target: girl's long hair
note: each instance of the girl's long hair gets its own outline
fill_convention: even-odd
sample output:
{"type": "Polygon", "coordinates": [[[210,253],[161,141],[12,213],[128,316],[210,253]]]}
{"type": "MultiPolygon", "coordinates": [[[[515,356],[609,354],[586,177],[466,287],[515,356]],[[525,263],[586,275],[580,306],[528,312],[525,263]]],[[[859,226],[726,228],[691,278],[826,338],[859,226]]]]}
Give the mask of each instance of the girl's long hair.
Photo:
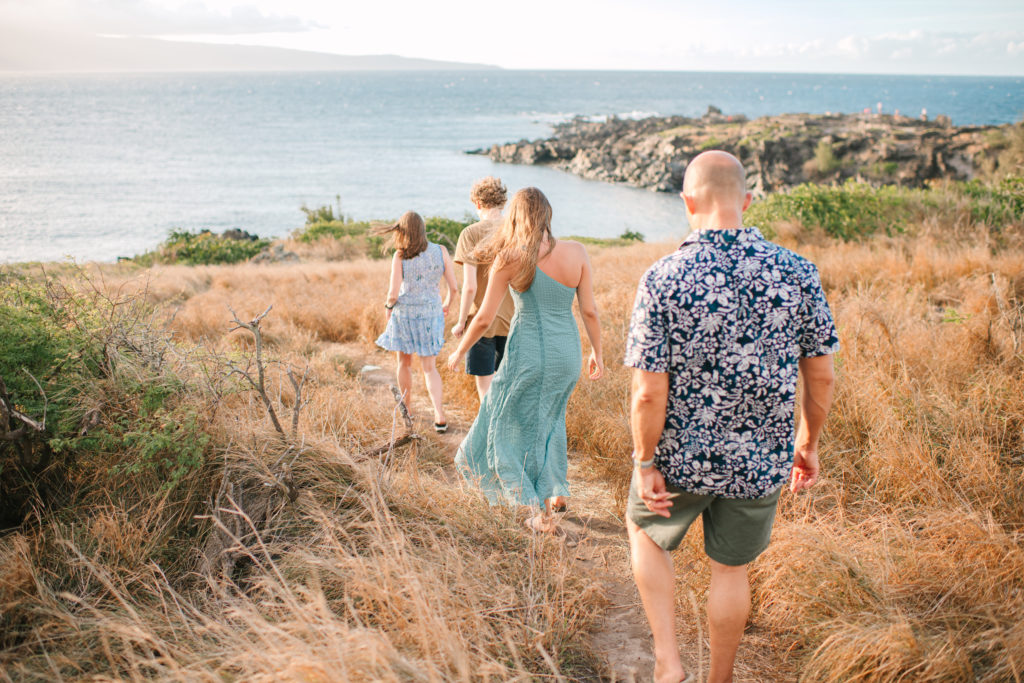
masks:
{"type": "Polygon", "coordinates": [[[507,216],[500,229],[476,248],[472,256],[479,264],[492,263],[492,270],[497,270],[512,264],[516,265],[516,272],[509,284],[520,293],[530,288],[534,278],[543,240],[547,238],[549,246],[545,256],[553,250],[556,242],[551,232],[552,208],[546,197],[538,188],[529,187],[520,190],[513,196],[508,206],[507,216]]]}
{"type": "Polygon", "coordinates": [[[398,221],[392,224],[374,228],[371,232],[375,235],[391,234],[394,246],[402,259],[410,259],[425,251],[428,245],[424,220],[417,212],[409,211],[402,215],[398,221]]]}

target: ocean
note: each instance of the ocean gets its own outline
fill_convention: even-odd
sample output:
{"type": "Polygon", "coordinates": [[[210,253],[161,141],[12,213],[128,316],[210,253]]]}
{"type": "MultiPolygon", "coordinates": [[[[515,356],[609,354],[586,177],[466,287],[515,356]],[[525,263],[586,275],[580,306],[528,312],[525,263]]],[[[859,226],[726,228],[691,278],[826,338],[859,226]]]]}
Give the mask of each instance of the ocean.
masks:
{"type": "Polygon", "coordinates": [[[651,239],[668,239],[686,232],[681,202],[673,195],[585,180],[551,169],[498,164],[463,152],[503,142],[549,135],[552,124],[577,116],[703,115],[709,105],[750,117],[789,112],[857,112],[881,102],[885,112],[947,114],[956,125],[997,124],[1019,120],[1024,113],[1024,78],[761,74],[668,72],[495,72],[371,72],[52,75],[0,75],[0,262],[71,259],[108,261],[154,248],[171,229],[243,229],[265,236],[284,236],[304,223],[300,207],[340,203],[345,214],[361,220],[394,218],[406,210],[461,219],[473,210],[467,194],[474,179],[494,173],[513,190],[532,184],[543,189],[553,204],[555,235],[615,236],[632,229],[651,239]]]}

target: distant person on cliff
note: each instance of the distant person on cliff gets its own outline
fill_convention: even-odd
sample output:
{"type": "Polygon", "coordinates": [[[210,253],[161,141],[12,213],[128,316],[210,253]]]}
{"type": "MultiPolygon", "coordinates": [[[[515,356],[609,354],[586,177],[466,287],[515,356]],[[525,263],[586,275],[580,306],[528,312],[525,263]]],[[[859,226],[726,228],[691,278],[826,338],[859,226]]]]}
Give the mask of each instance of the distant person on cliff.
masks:
{"type": "MultiPolygon", "coordinates": [[[[451,333],[457,338],[461,338],[469,321],[480,310],[487,287],[490,264],[477,261],[473,255],[475,250],[502,225],[502,212],[507,200],[507,189],[497,177],[486,177],[476,182],[471,189],[470,198],[476,209],[481,220],[467,227],[460,233],[455,252],[454,262],[463,266],[463,284],[458,317],[451,333]]],[[[467,374],[474,376],[478,395],[481,401],[488,390],[494,374],[500,366],[514,309],[514,302],[507,290],[490,327],[484,331],[483,336],[467,351],[465,367],[467,374]]]]}
{"type": "Polygon", "coordinates": [[[540,512],[525,521],[531,531],[554,532],[558,525],[552,513],[563,506],[569,494],[567,479],[567,442],[565,416],[568,399],[579,378],[582,361],[579,331],[572,309],[576,299],[592,349],[588,362],[590,379],[599,379],[604,371],[599,318],[592,286],[592,273],[588,254],[579,242],[555,239],[551,232],[552,209],[542,191],[531,187],[518,191],[511,200],[508,215],[497,232],[472,255],[478,263],[493,263],[483,303],[447,362],[452,371],[493,322],[510,286],[516,307],[507,343],[505,358],[481,404],[479,413],[457,452],[455,462],[461,474],[482,489],[491,504],[505,502],[539,508],[540,512]]]}
{"type": "Polygon", "coordinates": [[[626,514],[633,572],[654,637],[655,680],[664,683],[696,680],[684,671],[677,649],[674,615],[674,572],[670,555],[699,515],[702,519],[705,551],[710,558],[711,576],[707,607],[711,654],[709,682],[731,681],[735,656],[751,608],[747,566],[767,548],[781,490],[788,480],[793,493],[814,485],[818,477],[818,439],[831,404],[834,380],[832,356],[840,344],[815,266],[796,254],[765,240],[756,227],[743,227],[742,215],[751,200],[740,161],[723,151],[700,153],[686,168],[682,194],[692,232],[676,251],[655,263],[640,280],[624,360],[634,370],[631,411],[634,468],[626,514]],[[800,426],[794,438],[793,413],[798,373],[804,381],[800,426]]]}
{"type": "Polygon", "coordinates": [[[434,361],[444,342],[444,320],[458,289],[451,258],[444,246],[427,241],[424,221],[420,215],[411,211],[405,213],[396,223],[375,230],[375,234],[391,234],[396,249],[392,262],[389,288],[385,305],[387,321],[386,329],[376,341],[378,346],[397,353],[397,380],[406,408],[411,408],[412,372],[412,355],[418,355],[427,391],[433,404],[435,432],[442,433],[447,430],[447,421],[442,400],[442,382],[434,361]],[[439,285],[442,279],[447,283],[447,296],[442,303],[439,285]]]}

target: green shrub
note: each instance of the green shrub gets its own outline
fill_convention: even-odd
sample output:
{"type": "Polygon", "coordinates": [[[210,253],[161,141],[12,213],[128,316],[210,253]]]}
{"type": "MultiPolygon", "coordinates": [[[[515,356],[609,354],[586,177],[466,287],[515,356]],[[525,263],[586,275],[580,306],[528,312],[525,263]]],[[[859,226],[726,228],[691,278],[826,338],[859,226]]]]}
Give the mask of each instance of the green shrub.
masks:
{"type": "Polygon", "coordinates": [[[299,208],[306,216],[306,225],[312,225],[320,223],[345,222],[348,220],[342,212],[341,207],[340,195],[336,195],[337,214],[332,205],[325,205],[311,209],[304,205],[299,208]]]}
{"type": "Polygon", "coordinates": [[[769,235],[773,235],[772,225],[787,221],[797,221],[808,226],[820,227],[831,236],[847,240],[859,239],[876,234],[892,235],[904,232],[925,215],[946,215],[951,217],[966,209],[971,221],[998,231],[1010,224],[1020,225],[1024,216],[1024,177],[1008,177],[996,183],[985,183],[977,180],[966,182],[946,182],[923,189],[915,189],[892,186],[875,187],[851,179],[839,186],[825,186],[809,183],[798,186],[787,192],[773,194],[753,204],[745,214],[745,224],[759,226],[769,235]]]}
{"type": "MultiPolygon", "coordinates": [[[[0,271],[0,375],[7,389],[0,401],[45,425],[43,431],[26,430],[15,438],[0,439],[0,527],[19,523],[28,510],[48,505],[84,480],[112,488],[125,476],[132,476],[130,487],[137,495],[172,489],[203,465],[210,440],[202,431],[201,415],[192,397],[200,391],[178,376],[166,358],[167,342],[145,322],[151,313],[143,301],[132,298],[112,300],[81,278],[70,284],[39,278],[18,277],[0,271]]],[[[23,426],[13,415],[0,429],[8,436],[23,426]]]]}
{"type": "Polygon", "coordinates": [[[773,223],[796,220],[806,225],[820,227],[829,235],[846,240],[855,239],[878,233],[890,235],[902,232],[910,219],[925,200],[925,192],[890,186],[875,188],[867,184],[849,180],[841,186],[825,186],[809,183],[802,184],[785,193],[773,194],[753,204],[746,213],[745,222],[750,225],[758,225],[770,231],[773,223]]]}
{"type": "Polygon", "coordinates": [[[977,180],[956,184],[963,196],[971,199],[971,215],[973,220],[997,229],[1012,223],[1020,224],[1024,218],[1024,177],[1009,176],[996,183],[987,184],[977,180]]]}
{"type": "MultiPolygon", "coordinates": [[[[325,238],[362,243],[362,252],[371,257],[379,258],[387,254],[390,241],[389,237],[370,234],[373,224],[367,222],[344,220],[330,220],[308,223],[292,233],[292,238],[303,243],[312,243],[325,238]]],[[[473,221],[465,220],[461,221],[442,217],[429,217],[424,220],[428,239],[446,246],[450,251],[454,251],[460,232],[473,221]]]]}
{"type": "Polygon", "coordinates": [[[246,261],[257,254],[270,244],[270,240],[260,238],[255,240],[237,239],[216,234],[206,230],[195,232],[174,230],[156,250],[137,256],[133,260],[141,265],[148,266],[155,263],[170,264],[199,265],[228,264],[246,261]]]}

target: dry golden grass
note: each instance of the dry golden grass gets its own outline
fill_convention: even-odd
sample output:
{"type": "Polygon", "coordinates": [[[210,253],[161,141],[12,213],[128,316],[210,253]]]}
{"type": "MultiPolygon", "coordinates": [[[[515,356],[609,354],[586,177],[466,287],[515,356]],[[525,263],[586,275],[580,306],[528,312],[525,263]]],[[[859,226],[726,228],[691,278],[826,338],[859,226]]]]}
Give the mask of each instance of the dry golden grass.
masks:
{"type": "MultiPolygon", "coordinates": [[[[602,599],[557,544],[533,544],[518,531],[516,518],[427,475],[425,465],[452,457],[426,442],[393,458],[388,466],[358,462],[353,455],[386,439],[391,427],[390,398],[353,380],[349,361],[325,342],[362,342],[369,350],[384,321],[380,305],[387,282],[388,262],[363,260],[270,266],[160,267],[146,273],[109,269],[107,287],[144,290],[168,317],[176,340],[237,354],[251,347],[244,334],[227,335],[231,305],[244,319],[274,305],[266,326],[271,355],[311,369],[313,402],[302,412],[301,439],[308,451],[293,465],[302,493],[296,505],[277,511],[238,586],[163,573],[150,538],[182,520],[172,501],[149,501],[130,507],[96,493],[89,521],[49,518],[0,540],[0,625],[23,634],[0,650],[0,679],[112,678],[182,680],[527,680],[555,674],[584,677],[601,670],[584,634],[602,599]]],[[[847,681],[1020,681],[1024,673],[1024,259],[1018,232],[1005,230],[998,241],[954,215],[951,224],[929,218],[915,236],[842,244],[798,225],[779,226],[778,240],[817,262],[841,335],[836,400],[822,444],[823,480],[808,496],[783,497],[772,546],[752,568],[755,596],[752,633],[767,661],[747,664],[764,680],[847,681]]],[[[572,450],[622,494],[629,472],[629,371],[620,364],[637,280],[653,261],[675,248],[668,243],[591,250],[608,373],[599,383],[581,379],[566,418],[572,450]]],[[[281,453],[261,407],[248,392],[228,395],[217,412],[215,432],[227,466],[264,482],[281,453]]],[[[678,553],[680,612],[701,601],[708,584],[699,533],[692,533],[678,553]]],[[[470,378],[442,370],[447,403],[473,410],[477,399],[470,378]]],[[[285,408],[295,399],[276,369],[271,378],[285,408]]]]}

